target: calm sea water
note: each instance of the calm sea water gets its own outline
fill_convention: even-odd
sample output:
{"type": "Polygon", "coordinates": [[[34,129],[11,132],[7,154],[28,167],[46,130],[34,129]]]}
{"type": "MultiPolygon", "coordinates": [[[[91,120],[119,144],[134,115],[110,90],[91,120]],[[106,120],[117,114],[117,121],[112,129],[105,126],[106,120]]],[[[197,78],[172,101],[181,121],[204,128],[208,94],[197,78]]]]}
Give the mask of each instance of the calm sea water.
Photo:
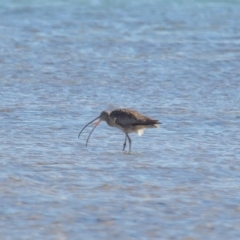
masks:
{"type": "Polygon", "coordinates": [[[5,1],[0,3],[0,161],[0,239],[7,239],[148,239],[240,239],[240,27],[240,5],[238,1],[155,1],[143,0],[132,3],[128,1],[75,1],[5,1]],[[99,115],[102,110],[111,110],[122,107],[133,108],[163,123],[160,129],[147,129],[143,136],[132,135],[132,154],[122,152],[123,133],[102,123],[94,132],[87,148],[85,142],[92,127],[88,127],[78,140],[78,133],[85,124],[99,115]]]}

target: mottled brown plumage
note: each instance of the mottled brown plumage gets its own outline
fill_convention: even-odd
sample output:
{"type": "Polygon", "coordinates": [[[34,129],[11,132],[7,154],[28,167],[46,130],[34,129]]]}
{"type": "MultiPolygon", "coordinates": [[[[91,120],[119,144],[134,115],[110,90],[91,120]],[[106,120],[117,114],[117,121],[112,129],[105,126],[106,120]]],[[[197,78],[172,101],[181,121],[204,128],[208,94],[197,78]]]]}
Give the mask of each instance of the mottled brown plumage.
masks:
{"type": "Polygon", "coordinates": [[[154,128],[158,127],[158,124],[162,124],[157,120],[154,120],[146,116],[145,116],[134,110],[128,109],[117,109],[113,111],[112,112],[104,111],[100,114],[100,116],[88,123],[81,131],[78,136],[79,137],[83,130],[91,123],[98,119],[100,119],[96,122],[94,127],[87,138],[86,145],[87,146],[89,138],[94,130],[99,124],[101,121],[105,121],[108,125],[112,127],[116,127],[123,131],[126,135],[124,144],[123,145],[123,150],[125,150],[127,138],[129,142],[129,151],[131,151],[131,140],[128,134],[129,133],[134,132],[139,134],[137,135],[142,135],[144,131],[145,128],[154,128]]]}

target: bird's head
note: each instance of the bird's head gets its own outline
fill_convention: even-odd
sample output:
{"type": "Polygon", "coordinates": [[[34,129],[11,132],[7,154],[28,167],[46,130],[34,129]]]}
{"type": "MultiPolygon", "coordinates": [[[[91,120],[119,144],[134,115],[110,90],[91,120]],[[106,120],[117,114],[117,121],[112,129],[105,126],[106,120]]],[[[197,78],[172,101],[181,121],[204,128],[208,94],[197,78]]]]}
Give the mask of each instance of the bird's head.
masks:
{"type": "Polygon", "coordinates": [[[102,121],[106,121],[107,122],[109,118],[110,112],[108,111],[102,111],[99,117],[100,123],[102,121]]]}

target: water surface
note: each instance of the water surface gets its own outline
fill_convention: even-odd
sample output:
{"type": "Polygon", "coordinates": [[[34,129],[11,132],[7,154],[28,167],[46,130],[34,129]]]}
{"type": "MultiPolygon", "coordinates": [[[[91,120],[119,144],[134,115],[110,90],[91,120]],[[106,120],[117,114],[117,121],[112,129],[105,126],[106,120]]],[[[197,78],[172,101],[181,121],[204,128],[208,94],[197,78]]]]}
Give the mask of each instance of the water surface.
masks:
{"type": "Polygon", "coordinates": [[[42,2],[12,1],[1,3],[0,42],[0,100],[0,159],[1,169],[0,178],[1,200],[0,233],[1,239],[216,239],[239,239],[240,183],[240,134],[239,127],[240,113],[239,108],[240,70],[240,4],[236,1],[155,1],[142,0],[135,3],[124,1],[67,1],[42,2]],[[125,134],[102,123],[92,135],[87,148],[85,142],[92,127],[87,128],[78,140],[78,133],[85,124],[99,115],[102,110],[111,110],[120,107],[133,108],[163,123],[160,129],[147,129],[143,136],[132,135],[132,154],[121,152],[125,134]]]}

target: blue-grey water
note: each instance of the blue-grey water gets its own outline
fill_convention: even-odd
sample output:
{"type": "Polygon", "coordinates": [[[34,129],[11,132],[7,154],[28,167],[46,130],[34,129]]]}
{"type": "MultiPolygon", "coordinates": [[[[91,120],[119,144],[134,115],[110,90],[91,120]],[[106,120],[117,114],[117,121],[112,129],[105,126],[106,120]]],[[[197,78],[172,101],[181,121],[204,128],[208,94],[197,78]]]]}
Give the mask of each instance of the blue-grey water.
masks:
{"type": "Polygon", "coordinates": [[[80,1],[34,1],[12,0],[0,2],[0,197],[0,239],[55,239],[59,240],[78,239],[181,239],[185,240],[212,239],[217,240],[240,239],[240,20],[240,1],[168,1],[162,0],[80,1]],[[124,133],[103,123],[94,131],[86,148],[85,143],[92,126],[87,127],[78,140],[77,135],[84,125],[99,115],[101,111],[116,108],[133,108],[148,116],[162,121],[161,128],[146,130],[142,137],[132,134],[132,153],[122,152],[124,133]]]}

